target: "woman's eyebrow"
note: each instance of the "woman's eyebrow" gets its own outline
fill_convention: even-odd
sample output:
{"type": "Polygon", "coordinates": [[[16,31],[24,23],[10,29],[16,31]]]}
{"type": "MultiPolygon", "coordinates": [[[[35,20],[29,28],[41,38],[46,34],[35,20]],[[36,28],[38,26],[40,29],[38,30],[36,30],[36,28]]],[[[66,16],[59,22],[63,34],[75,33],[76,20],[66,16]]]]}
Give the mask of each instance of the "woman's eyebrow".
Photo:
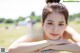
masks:
{"type": "Polygon", "coordinates": [[[64,23],[66,21],[59,21],[59,23],[64,23]]]}
{"type": "MultiPolygon", "coordinates": [[[[59,21],[59,23],[64,23],[66,21],[59,21]]],[[[47,21],[51,22],[55,22],[52,20],[47,20],[47,21]]]]}
{"type": "Polygon", "coordinates": [[[46,20],[48,21],[55,22],[51,20],[50,20],[46,20]]]}

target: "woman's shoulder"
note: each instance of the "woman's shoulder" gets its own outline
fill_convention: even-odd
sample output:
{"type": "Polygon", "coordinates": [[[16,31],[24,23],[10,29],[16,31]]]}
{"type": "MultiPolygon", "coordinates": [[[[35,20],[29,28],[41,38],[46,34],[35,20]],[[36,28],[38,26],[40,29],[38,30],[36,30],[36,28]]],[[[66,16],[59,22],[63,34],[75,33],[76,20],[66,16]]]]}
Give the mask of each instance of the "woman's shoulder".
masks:
{"type": "Polygon", "coordinates": [[[19,38],[18,38],[16,42],[33,42],[38,41],[43,39],[44,38],[39,35],[35,36],[37,35],[27,34],[25,35],[24,35],[19,38]]]}

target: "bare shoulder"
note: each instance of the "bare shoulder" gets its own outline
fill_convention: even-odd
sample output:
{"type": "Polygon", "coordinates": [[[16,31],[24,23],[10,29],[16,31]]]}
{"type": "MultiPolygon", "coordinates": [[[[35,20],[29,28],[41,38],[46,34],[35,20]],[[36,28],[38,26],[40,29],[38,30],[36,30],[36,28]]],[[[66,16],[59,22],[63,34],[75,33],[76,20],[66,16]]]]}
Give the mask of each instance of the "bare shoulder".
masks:
{"type": "Polygon", "coordinates": [[[25,35],[24,35],[20,37],[9,46],[9,48],[11,48],[18,47],[16,46],[20,43],[22,43],[27,42],[25,43],[29,42],[33,42],[37,40],[39,38],[32,35],[28,34],[27,34],[25,35]]]}
{"type": "Polygon", "coordinates": [[[72,41],[76,42],[80,42],[80,34],[71,27],[70,28],[69,25],[64,33],[64,37],[65,37],[72,40],[72,41]]]}
{"type": "Polygon", "coordinates": [[[37,41],[42,40],[42,37],[33,35],[27,34],[25,35],[24,35],[16,40],[15,42],[19,42],[17,43],[22,42],[33,42],[37,41]]]}

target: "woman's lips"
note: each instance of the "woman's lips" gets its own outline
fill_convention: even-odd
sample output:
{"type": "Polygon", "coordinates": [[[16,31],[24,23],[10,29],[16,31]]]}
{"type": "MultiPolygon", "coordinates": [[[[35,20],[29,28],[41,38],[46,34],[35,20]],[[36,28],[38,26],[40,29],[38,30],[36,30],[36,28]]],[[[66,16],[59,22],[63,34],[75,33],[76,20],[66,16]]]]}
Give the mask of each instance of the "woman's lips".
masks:
{"type": "Polygon", "coordinates": [[[58,36],[60,34],[57,34],[49,33],[53,36],[58,36]]]}

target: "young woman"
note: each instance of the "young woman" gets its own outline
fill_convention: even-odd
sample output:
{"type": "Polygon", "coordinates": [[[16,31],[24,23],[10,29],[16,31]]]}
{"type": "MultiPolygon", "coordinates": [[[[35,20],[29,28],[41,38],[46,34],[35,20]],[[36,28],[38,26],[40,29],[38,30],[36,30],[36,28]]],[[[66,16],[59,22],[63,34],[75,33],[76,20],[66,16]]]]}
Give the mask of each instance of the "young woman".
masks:
{"type": "MultiPolygon", "coordinates": [[[[80,40],[79,36],[80,38],[80,36],[76,31],[69,27],[67,27],[68,23],[68,11],[64,5],[60,3],[59,4],[59,0],[46,0],[47,5],[44,7],[42,14],[42,23],[43,33],[44,31],[43,35],[43,39],[42,39],[38,41],[38,38],[41,38],[39,37],[35,37],[35,39],[32,37],[28,37],[31,35],[26,35],[20,38],[12,44],[9,48],[9,49],[8,53],[32,53],[30,52],[38,53],[42,53],[43,50],[59,50],[63,51],[61,50],[66,51],[70,51],[76,53],[80,53],[80,42],[79,44],[80,40]],[[73,41],[72,42],[68,41],[69,39],[73,41]]],[[[55,52],[58,53],[59,53],[59,51],[55,52]]],[[[48,51],[48,53],[52,53],[50,52],[48,51]]],[[[51,52],[54,53],[54,51],[51,52]]]]}

